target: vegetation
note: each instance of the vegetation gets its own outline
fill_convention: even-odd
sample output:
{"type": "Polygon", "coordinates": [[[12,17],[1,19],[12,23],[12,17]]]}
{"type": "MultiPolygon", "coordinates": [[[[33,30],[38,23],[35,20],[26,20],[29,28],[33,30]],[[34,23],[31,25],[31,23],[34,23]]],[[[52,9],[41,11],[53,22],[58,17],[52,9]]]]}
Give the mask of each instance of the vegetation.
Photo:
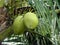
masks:
{"type": "MultiPolygon", "coordinates": [[[[0,41],[2,44],[3,42],[19,42],[19,45],[60,45],[60,1],[59,0],[7,0],[4,3],[2,3],[3,4],[3,6],[0,6],[1,7],[1,9],[7,9],[5,10],[7,13],[6,14],[4,13],[5,15],[8,15],[6,16],[7,19],[3,22],[8,21],[6,22],[6,28],[5,28],[2,26],[2,24],[4,24],[5,25],[4,23],[1,24],[1,28],[3,27],[4,28],[4,30],[0,29],[1,31],[0,31],[0,41]],[[32,16],[30,15],[30,16],[27,15],[26,17],[24,18],[25,15],[29,12],[32,12],[33,13],[32,16]],[[29,19],[30,21],[28,22],[25,19],[27,18],[27,19],[29,19]],[[18,16],[23,16],[23,20],[22,19],[21,17],[18,17],[18,16]],[[14,31],[15,31],[15,33],[19,33],[16,35],[14,34],[14,31]],[[36,19],[35,18],[34,12],[36,14],[36,19]],[[23,34],[21,30],[25,30],[25,31],[23,31],[24,33],[23,34]],[[35,21],[34,23],[31,24],[31,22],[35,21]],[[37,26],[35,26],[35,22],[36,22],[36,24],[37,26]],[[23,25],[22,23],[24,23],[24,26],[23,25]],[[19,34],[21,32],[22,34],[19,34]],[[25,21],[23,21],[24,19],[25,21]],[[33,21],[31,21],[32,19],[33,21]],[[19,23],[19,21],[21,22],[19,23]],[[29,27],[30,25],[31,27],[29,27]],[[30,19],[30,18],[32,18],[30,19]],[[37,20],[39,20],[37,21],[37,20]],[[24,26],[26,26],[24,27],[24,26]],[[32,28],[34,28],[32,29],[32,28]],[[6,29],[8,29],[6,30],[6,29]],[[17,29],[15,30],[15,29],[17,29]],[[20,29],[22,29],[20,30],[20,29]],[[19,30],[17,31],[17,30],[19,30]],[[8,34],[10,34],[8,35],[8,34]],[[4,38],[6,38],[4,39],[4,38]],[[3,39],[1,40],[1,39],[3,39]],[[8,39],[6,40],[6,39],[8,39]],[[34,15],[34,16],[33,15],[34,15]],[[34,19],[35,19],[35,20],[34,19]],[[22,21],[23,21],[23,22],[22,21]],[[26,22],[25,21],[26,21],[26,22]],[[29,22],[30,22],[30,23],[29,22]],[[38,23],[39,22],[39,23],[38,23]],[[32,26],[31,25],[32,25],[32,26]],[[1,41],[2,41],[2,42],[1,41]]],[[[16,43],[13,43],[15,44],[18,45],[18,43],[17,44],[16,43]]],[[[31,13],[29,13],[29,14],[31,14],[31,13]]],[[[1,16],[2,14],[0,14],[1,16]]],[[[4,12],[4,11],[3,11],[4,12]]]]}

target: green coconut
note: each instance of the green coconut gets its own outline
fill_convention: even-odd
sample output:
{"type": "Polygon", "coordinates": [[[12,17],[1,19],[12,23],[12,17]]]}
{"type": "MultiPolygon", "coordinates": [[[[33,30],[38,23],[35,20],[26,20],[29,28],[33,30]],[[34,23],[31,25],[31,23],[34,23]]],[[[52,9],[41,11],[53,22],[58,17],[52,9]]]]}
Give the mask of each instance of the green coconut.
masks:
{"type": "Polygon", "coordinates": [[[29,12],[25,14],[24,17],[24,22],[27,28],[32,29],[36,28],[38,24],[38,17],[36,16],[37,15],[31,12],[29,12]]]}
{"type": "Polygon", "coordinates": [[[14,21],[13,26],[14,34],[19,35],[24,33],[25,29],[24,23],[23,20],[23,16],[18,16],[14,21]]]}

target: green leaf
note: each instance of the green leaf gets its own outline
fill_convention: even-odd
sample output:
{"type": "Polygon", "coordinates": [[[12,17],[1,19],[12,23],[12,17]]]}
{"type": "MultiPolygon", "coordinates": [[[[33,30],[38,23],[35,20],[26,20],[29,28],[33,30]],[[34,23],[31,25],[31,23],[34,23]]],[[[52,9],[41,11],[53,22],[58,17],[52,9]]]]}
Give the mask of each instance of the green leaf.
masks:
{"type": "Polygon", "coordinates": [[[4,3],[5,0],[0,0],[0,7],[3,7],[4,3]]]}

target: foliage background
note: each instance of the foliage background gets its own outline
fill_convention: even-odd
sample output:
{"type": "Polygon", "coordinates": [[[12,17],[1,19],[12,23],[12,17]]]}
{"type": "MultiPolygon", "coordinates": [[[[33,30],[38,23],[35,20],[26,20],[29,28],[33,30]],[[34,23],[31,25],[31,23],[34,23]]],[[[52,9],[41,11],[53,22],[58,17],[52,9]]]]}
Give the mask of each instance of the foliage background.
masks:
{"type": "MultiPolygon", "coordinates": [[[[37,28],[30,32],[31,31],[28,31],[21,35],[15,35],[13,34],[5,39],[2,43],[4,42],[12,42],[11,45],[12,43],[18,45],[16,44],[23,45],[60,45],[60,1],[58,0],[6,0],[5,3],[6,1],[5,6],[7,8],[8,12],[6,13],[8,13],[11,20],[8,21],[11,22],[12,20],[12,23],[14,19],[19,15],[23,15],[28,12],[30,11],[36,13],[38,18],[39,18],[39,24],[37,28]],[[18,44],[18,42],[19,42],[19,43],[18,44]]],[[[11,25],[12,25],[12,24],[11,23],[11,25]]],[[[8,44],[9,43],[7,43],[7,44],[8,44]]]]}

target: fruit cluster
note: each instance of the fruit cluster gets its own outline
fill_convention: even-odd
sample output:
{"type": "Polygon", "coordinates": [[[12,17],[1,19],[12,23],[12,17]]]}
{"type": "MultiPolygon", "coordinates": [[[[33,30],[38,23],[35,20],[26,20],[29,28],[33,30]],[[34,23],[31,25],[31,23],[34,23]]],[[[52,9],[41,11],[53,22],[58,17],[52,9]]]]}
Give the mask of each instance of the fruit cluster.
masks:
{"type": "Polygon", "coordinates": [[[17,16],[17,17],[14,21],[13,26],[14,34],[21,35],[19,34],[23,34],[26,28],[31,29],[35,29],[37,27],[38,23],[38,19],[36,15],[37,14],[31,13],[33,12],[29,12],[27,13],[23,16],[19,15],[21,16],[17,16]]]}

